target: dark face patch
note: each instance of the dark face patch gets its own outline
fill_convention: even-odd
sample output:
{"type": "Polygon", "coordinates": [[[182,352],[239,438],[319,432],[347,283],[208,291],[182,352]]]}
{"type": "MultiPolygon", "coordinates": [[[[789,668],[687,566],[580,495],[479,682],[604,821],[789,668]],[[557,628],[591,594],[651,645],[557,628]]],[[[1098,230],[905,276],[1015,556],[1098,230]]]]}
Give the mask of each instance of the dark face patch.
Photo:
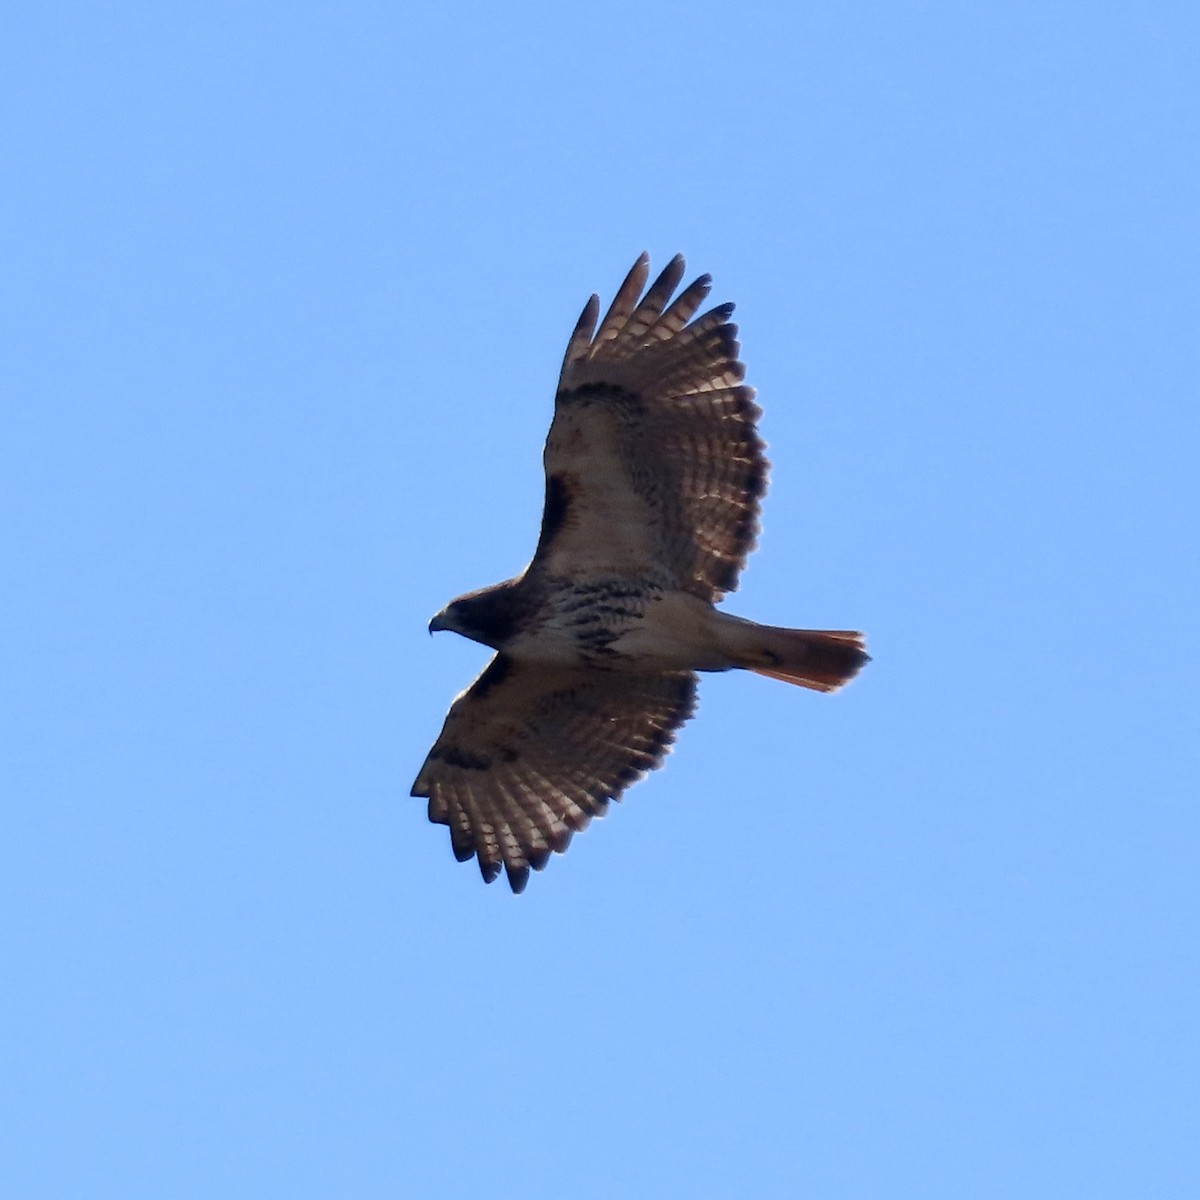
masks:
{"type": "Polygon", "coordinates": [[[447,608],[448,626],[464,636],[498,650],[518,631],[536,608],[538,601],[519,581],[513,581],[458,598],[447,608]]]}

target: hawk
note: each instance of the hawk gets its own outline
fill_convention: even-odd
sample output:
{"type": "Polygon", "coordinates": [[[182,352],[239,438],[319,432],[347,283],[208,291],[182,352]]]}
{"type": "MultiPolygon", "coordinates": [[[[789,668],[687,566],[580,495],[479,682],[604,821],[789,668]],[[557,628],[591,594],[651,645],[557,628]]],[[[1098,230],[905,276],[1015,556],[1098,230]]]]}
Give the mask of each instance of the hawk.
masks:
{"type": "Polygon", "coordinates": [[[480,675],[455,701],[411,791],[428,800],[429,821],[447,825],[457,860],[475,858],[487,883],[504,869],[513,892],[523,891],[529,876],[646,772],[661,765],[680,727],[694,713],[699,672],[739,668],[826,693],[846,684],[868,660],[859,632],[798,630],[756,624],[713,607],[736,583],[756,536],[767,471],[752,388],[745,385],[731,303],[694,317],[712,286],[706,274],[673,296],[686,273],[683,256],[675,256],[647,291],[649,259],[641,255],[597,328],[599,296],[591,296],[568,343],[544,454],[546,502],[533,560],[519,577],[456,598],[430,621],[429,631],[452,630],[497,652],[480,675]]]}

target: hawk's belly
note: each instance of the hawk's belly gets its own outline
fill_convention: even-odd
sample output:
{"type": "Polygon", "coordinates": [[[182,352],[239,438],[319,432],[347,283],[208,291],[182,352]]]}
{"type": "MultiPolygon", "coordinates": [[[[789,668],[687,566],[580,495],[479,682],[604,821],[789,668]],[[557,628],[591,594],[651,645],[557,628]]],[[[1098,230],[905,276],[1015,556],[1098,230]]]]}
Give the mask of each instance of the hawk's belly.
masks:
{"type": "Polygon", "coordinates": [[[630,625],[614,643],[614,648],[623,658],[660,669],[724,670],[733,665],[721,647],[718,627],[721,616],[709,603],[689,593],[678,591],[660,591],[645,606],[641,620],[630,625]]]}

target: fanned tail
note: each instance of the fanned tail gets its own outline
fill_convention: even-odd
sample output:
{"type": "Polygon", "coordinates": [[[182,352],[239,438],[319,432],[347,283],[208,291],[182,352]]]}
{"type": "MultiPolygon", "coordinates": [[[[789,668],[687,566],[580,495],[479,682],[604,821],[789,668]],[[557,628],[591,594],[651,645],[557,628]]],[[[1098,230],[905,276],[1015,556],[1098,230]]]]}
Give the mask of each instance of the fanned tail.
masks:
{"type": "Polygon", "coordinates": [[[836,691],[850,681],[870,659],[866,652],[864,635],[856,631],[824,630],[799,630],[761,625],[722,613],[728,623],[723,622],[723,640],[736,666],[773,678],[822,692],[836,691]]]}

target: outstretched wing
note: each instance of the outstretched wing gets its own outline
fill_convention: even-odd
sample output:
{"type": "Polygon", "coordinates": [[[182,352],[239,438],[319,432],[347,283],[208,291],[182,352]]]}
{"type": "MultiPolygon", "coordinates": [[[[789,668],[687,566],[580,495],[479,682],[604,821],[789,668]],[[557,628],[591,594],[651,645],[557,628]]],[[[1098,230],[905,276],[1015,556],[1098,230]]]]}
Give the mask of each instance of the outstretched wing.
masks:
{"type": "Polygon", "coordinates": [[[648,257],[640,257],[597,329],[598,297],[590,298],[567,348],[544,458],[547,482],[542,532],[531,570],[576,579],[608,574],[646,579],[714,601],[732,589],[757,536],[759,499],[765,489],[767,466],[755,424],[759,415],[752,388],[744,385],[731,303],[692,319],[712,286],[708,275],[699,278],[670,301],[686,270],[683,258],[677,255],[647,291],[648,257]]]}
{"type": "Polygon", "coordinates": [[[452,705],[443,729],[412,788],[412,795],[429,798],[429,820],[449,826],[453,850],[460,862],[476,855],[484,880],[491,883],[504,866],[513,892],[523,891],[531,868],[541,870],[552,852],[564,852],[573,833],[583,829],[632,783],[662,763],[678,729],[694,711],[697,678],[692,672],[640,675],[519,665],[501,653],[452,705]]]}

